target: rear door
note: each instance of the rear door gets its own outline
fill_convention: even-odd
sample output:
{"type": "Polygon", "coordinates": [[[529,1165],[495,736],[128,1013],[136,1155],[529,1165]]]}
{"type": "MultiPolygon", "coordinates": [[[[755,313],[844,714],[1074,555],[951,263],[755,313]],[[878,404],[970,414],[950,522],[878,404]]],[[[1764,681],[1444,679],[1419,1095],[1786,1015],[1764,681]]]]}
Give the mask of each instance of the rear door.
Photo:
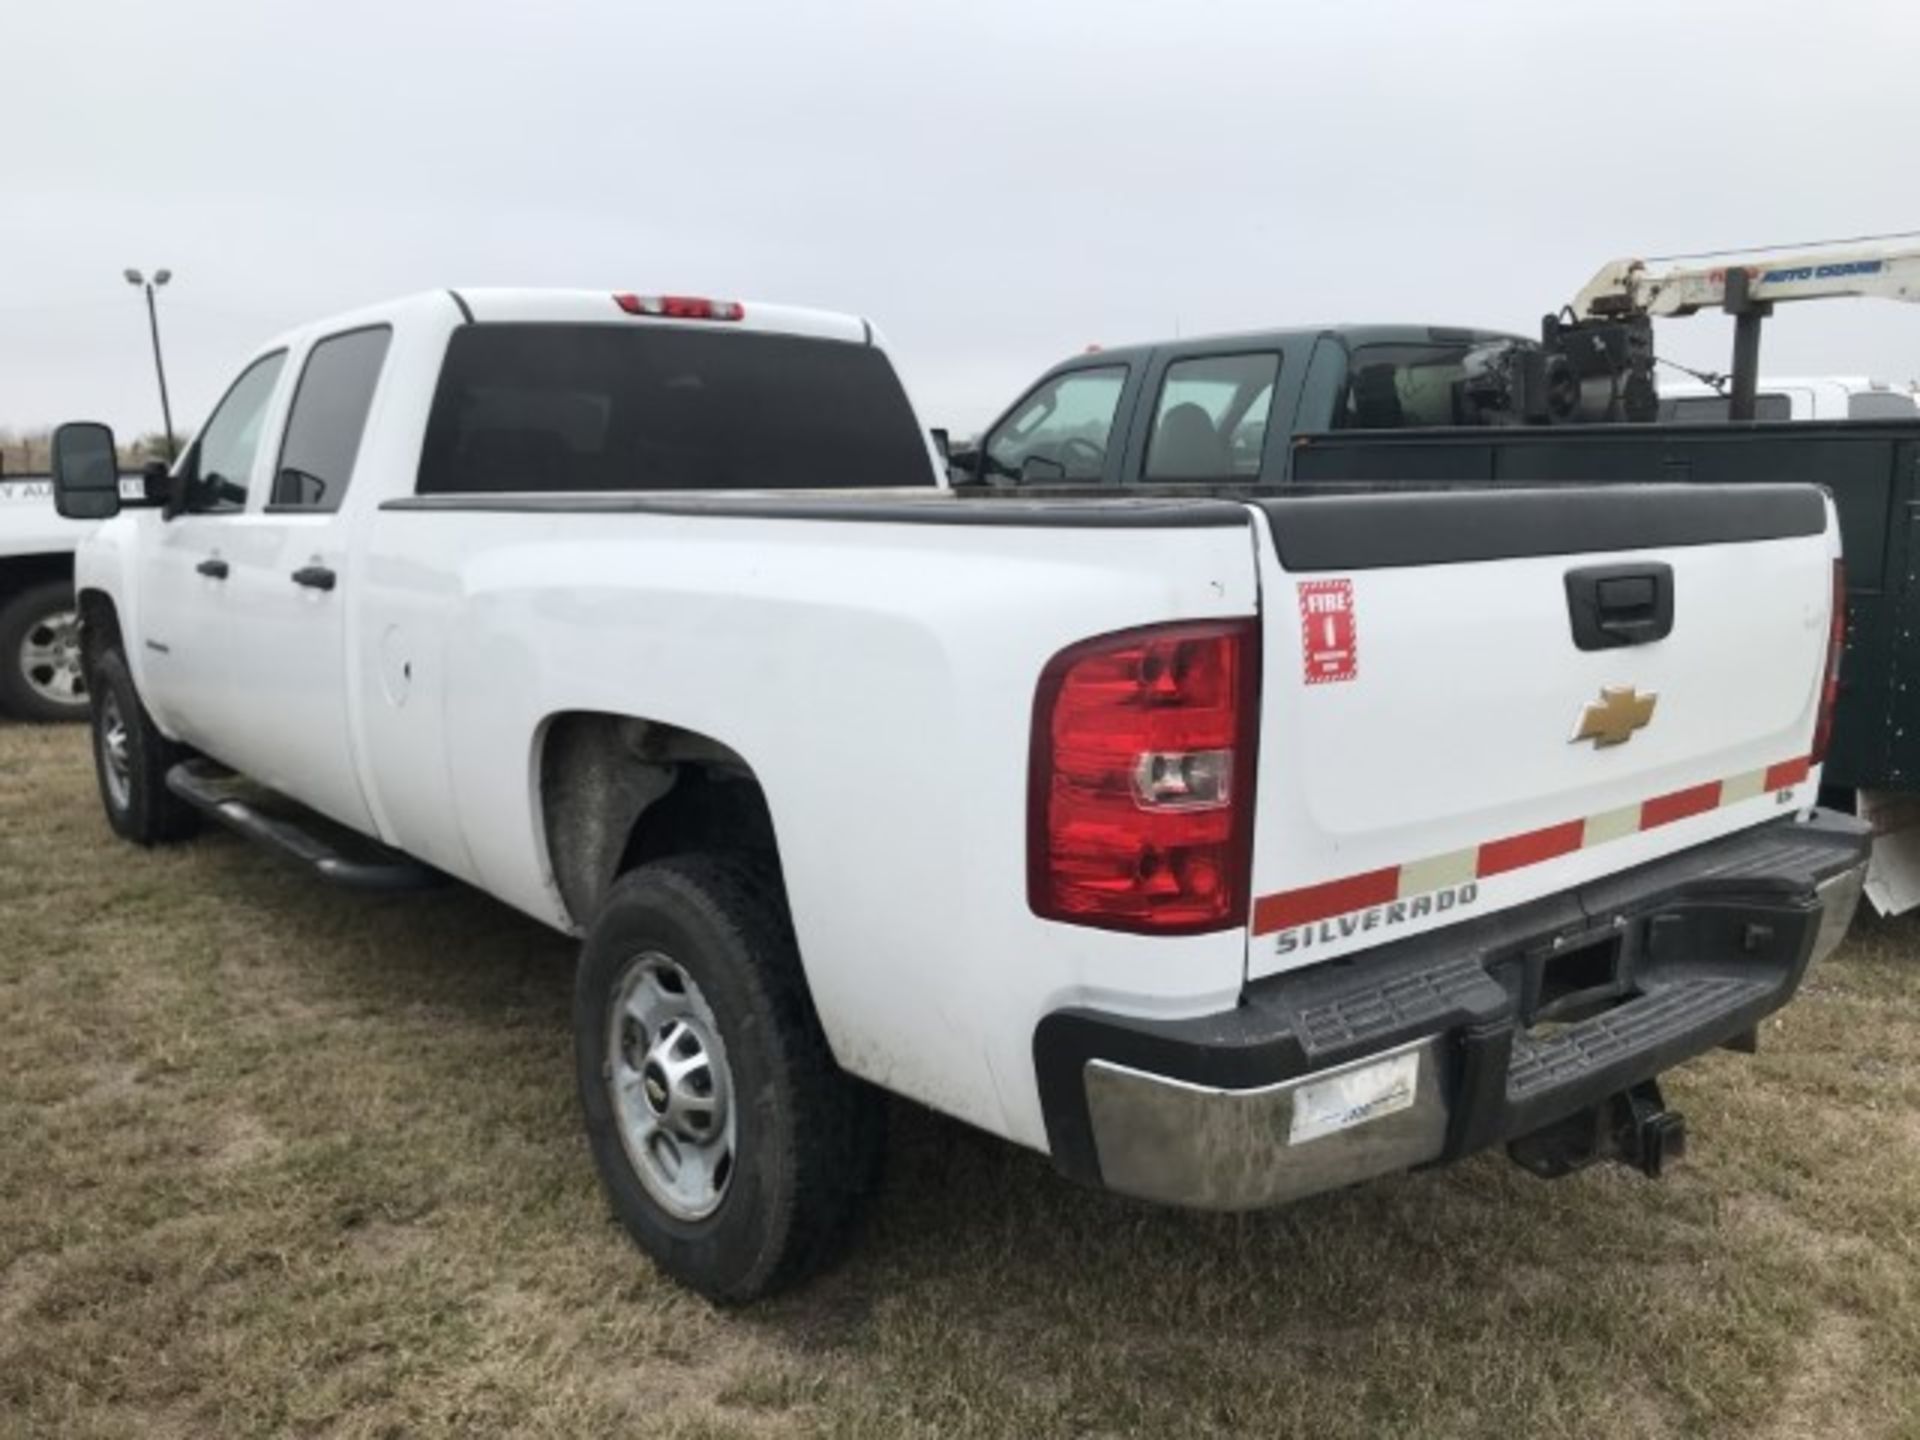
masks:
{"type": "Polygon", "coordinates": [[[222,758],[242,772],[364,832],[376,829],[359,782],[350,730],[345,637],[355,578],[350,567],[346,499],[392,333],[381,324],[322,337],[305,354],[263,502],[243,520],[245,542],[231,547],[224,643],[231,651],[236,683],[231,719],[223,720],[222,758]]]}
{"type": "Polygon", "coordinates": [[[1292,358],[1269,336],[1154,353],[1144,394],[1151,402],[1138,405],[1127,444],[1126,473],[1146,485],[1249,485],[1260,481],[1271,454],[1284,452],[1286,437],[1275,420],[1274,406],[1289,410],[1297,378],[1286,363],[1292,358]]]}
{"type": "Polygon", "coordinates": [[[1814,800],[1819,772],[1808,763],[1827,642],[1837,548],[1826,498],[1810,486],[1626,487],[1302,497],[1260,502],[1275,541],[1262,558],[1265,664],[1255,833],[1251,977],[1312,963],[1550,894],[1787,813],[1814,800]]]}

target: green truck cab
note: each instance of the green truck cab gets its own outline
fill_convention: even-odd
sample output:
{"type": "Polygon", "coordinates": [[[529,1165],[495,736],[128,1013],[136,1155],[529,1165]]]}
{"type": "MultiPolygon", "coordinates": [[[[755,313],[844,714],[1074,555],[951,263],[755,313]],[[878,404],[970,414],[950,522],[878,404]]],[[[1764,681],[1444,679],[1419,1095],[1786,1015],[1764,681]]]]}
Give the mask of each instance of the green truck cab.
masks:
{"type": "Polygon", "coordinates": [[[1763,483],[1812,480],[1836,497],[1846,560],[1849,634],[1826,784],[1841,792],[1920,793],[1920,585],[1920,420],[1555,424],[1515,424],[1501,408],[1509,360],[1536,342],[1490,330],[1422,325],[1357,325],[1263,331],[1087,351],[1050,368],[986,429],[977,445],[954,450],[949,471],[959,489],[1014,487],[1052,492],[1099,488],[1260,491],[1290,487],[1544,486],[1559,483],[1763,483]]]}

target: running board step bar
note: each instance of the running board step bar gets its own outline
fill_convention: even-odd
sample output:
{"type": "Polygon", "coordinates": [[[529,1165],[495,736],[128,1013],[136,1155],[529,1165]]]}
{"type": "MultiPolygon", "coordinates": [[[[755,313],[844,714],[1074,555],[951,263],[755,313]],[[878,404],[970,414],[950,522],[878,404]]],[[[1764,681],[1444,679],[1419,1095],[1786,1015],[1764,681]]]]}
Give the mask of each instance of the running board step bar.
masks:
{"type": "Polygon", "coordinates": [[[168,790],[204,814],[249,839],[276,850],[312,868],[325,879],[347,887],[383,891],[419,890],[443,884],[444,877],[437,871],[365,837],[352,836],[353,855],[334,843],[327,833],[352,834],[317,817],[265,813],[258,799],[272,795],[243,778],[207,761],[191,760],[175,765],[165,776],[168,790]]]}

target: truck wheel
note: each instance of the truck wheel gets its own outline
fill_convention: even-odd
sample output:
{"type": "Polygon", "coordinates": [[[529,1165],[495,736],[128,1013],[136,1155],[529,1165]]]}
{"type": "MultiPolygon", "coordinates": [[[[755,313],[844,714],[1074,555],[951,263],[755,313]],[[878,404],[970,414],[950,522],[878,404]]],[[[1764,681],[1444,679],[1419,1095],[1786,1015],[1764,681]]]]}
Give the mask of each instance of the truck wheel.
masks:
{"type": "Polygon", "coordinates": [[[56,581],[32,586],[0,606],[0,709],[18,718],[35,721],[76,721],[85,718],[89,709],[81,660],[78,619],[71,583],[56,581]]]}
{"type": "Polygon", "coordinates": [[[107,648],[99,654],[92,668],[91,704],[93,749],[99,789],[110,826],[122,837],[145,846],[185,837],[197,828],[197,812],[166,788],[165,777],[170,767],[188,757],[186,751],[160,734],[140,700],[123,655],[117,648],[107,648]]]}
{"type": "Polygon", "coordinates": [[[884,1112],[879,1094],[838,1070],[805,990],[797,949],[772,868],[729,856],[672,857],[640,867],[617,880],[586,936],[578,971],[573,1017],[578,1077],[589,1142],[614,1212],[636,1241],[669,1275],[718,1302],[744,1302],[799,1282],[831,1259],[877,1182],[884,1145],[884,1112]]]}

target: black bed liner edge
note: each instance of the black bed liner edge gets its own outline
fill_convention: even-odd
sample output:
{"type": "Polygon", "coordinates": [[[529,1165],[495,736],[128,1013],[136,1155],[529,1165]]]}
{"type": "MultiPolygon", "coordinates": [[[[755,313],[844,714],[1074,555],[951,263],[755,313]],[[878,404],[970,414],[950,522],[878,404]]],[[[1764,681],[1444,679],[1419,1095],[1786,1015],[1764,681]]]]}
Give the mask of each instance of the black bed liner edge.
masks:
{"type": "Polygon", "coordinates": [[[1245,526],[1256,508],[1270,519],[1281,558],[1289,572],[1379,568],[1764,540],[1821,534],[1827,522],[1824,494],[1813,484],[1763,484],[1732,487],[1644,484],[1527,488],[1470,484],[1412,490],[1266,488],[1236,496],[1216,489],[1207,494],[1089,492],[1041,495],[928,493],[924,499],[875,498],[859,494],[469,493],[401,497],[382,502],[388,512],[651,514],[694,517],[1043,528],[1201,528],[1245,526]]]}

